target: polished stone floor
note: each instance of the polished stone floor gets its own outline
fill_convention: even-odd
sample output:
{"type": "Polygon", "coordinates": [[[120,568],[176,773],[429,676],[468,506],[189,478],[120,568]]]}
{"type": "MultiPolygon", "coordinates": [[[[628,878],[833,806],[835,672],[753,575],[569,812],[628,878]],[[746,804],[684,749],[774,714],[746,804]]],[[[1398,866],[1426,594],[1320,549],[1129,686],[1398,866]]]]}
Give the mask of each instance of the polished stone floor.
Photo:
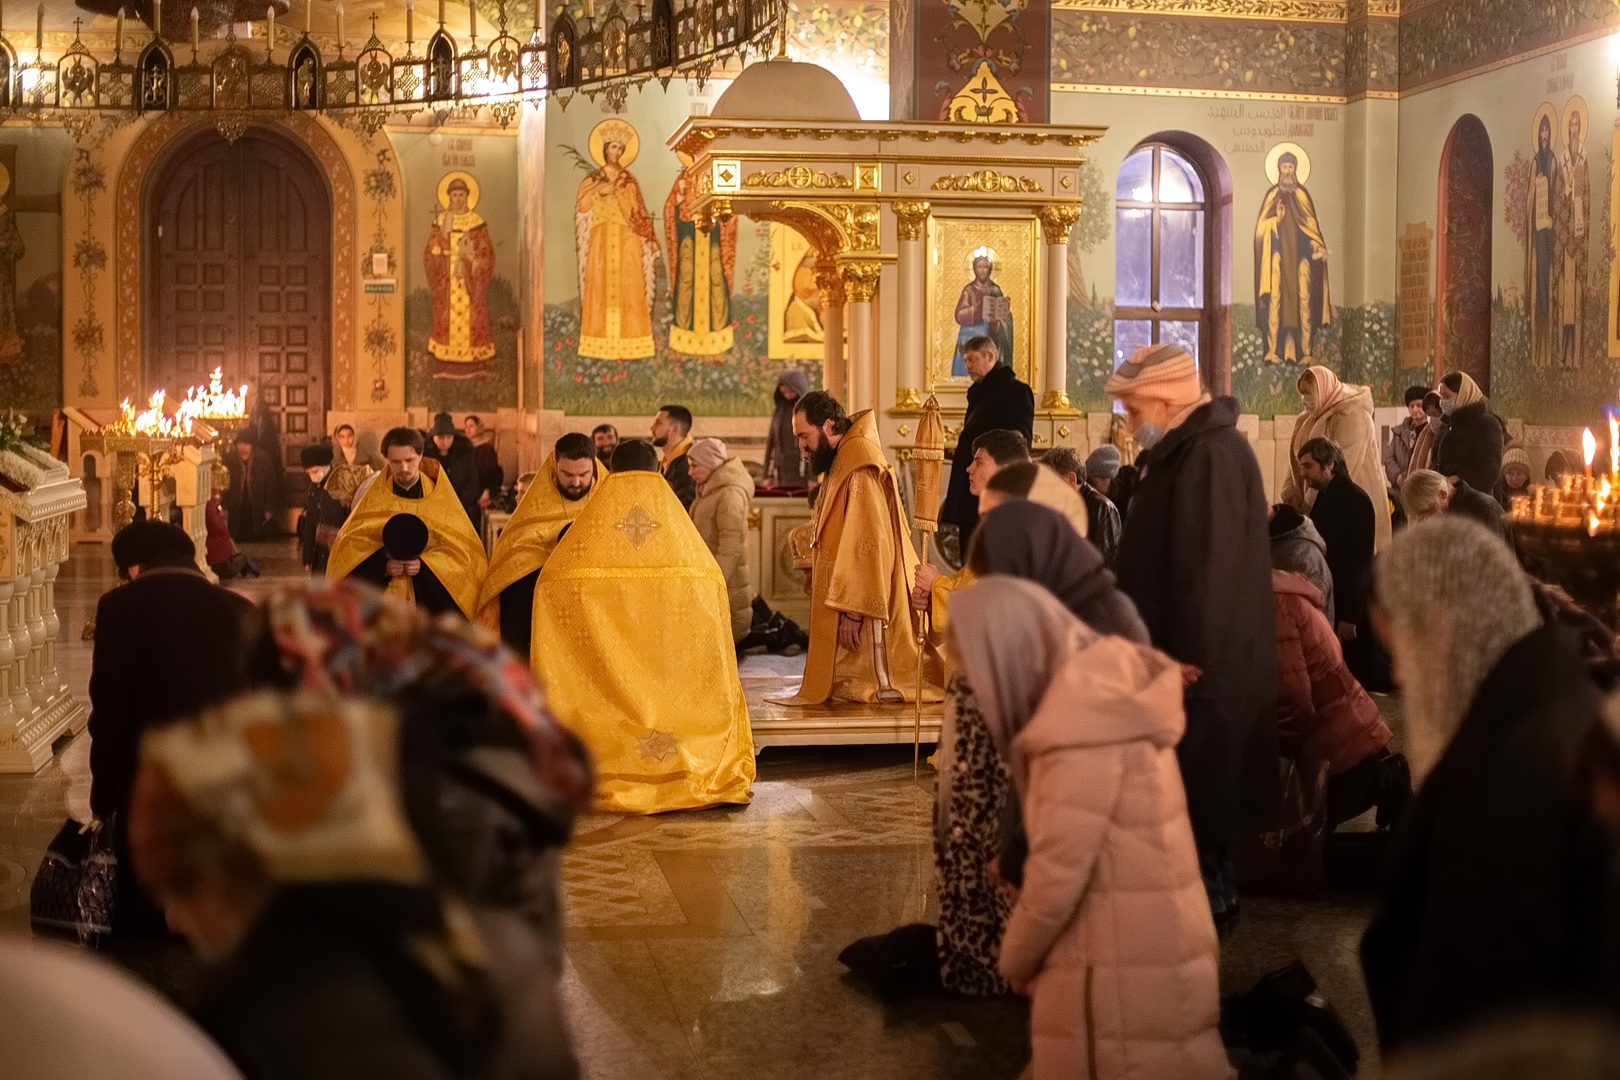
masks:
{"type": "MultiPolygon", "coordinates": [[[[914,778],[910,746],[769,748],[762,753],[753,803],[746,807],[644,818],[587,816],[564,860],[569,935],[566,992],[582,1059],[591,1078],[730,1080],[734,1078],[1014,1078],[1027,1060],[1026,1011],[1018,1000],[940,999],[886,1004],[844,974],[836,954],[853,939],[935,916],[929,850],[930,771],[914,778]]],[[[1242,924],[1223,949],[1223,978],[1232,988],[1274,967],[1301,956],[1358,1038],[1367,1059],[1375,1057],[1370,1017],[1358,973],[1356,946],[1371,907],[1366,897],[1323,902],[1246,900],[1242,924]]],[[[27,885],[42,851],[67,813],[87,813],[88,735],[59,742],[53,761],[34,777],[0,777],[0,931],[27,932],[27,885]]],[[[81,545],[65,568],[58,591],[63,628],[62,664],[75,691],[85,693],[90,647],[78,639],[100,593],[113,584],[105,549],[81,545]]],[[[796,666],[779,658],[761,658],[744,666],[751,690],[777,682],[791,688],[796,666]]],[[[297,571],[289,546],[256,546],[269,580],[297,571]]]]}

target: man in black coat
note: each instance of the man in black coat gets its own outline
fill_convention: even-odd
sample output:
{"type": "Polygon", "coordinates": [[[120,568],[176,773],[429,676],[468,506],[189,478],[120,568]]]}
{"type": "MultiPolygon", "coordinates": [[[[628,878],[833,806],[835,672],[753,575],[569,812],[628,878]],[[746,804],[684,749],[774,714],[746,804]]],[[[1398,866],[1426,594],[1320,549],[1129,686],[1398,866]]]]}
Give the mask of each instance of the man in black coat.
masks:
{"type": "Polygon", "coordinates": [[[482,517],[481,500],[482,486],[475,447],[466,436],[457,431],[451,413],[441,412],[435,415],[434,425],[425,456],[440,462],[444,476],[448,477],[460,503],[466,511],[476,531],[481,531],[482,517]]]}
{"type": "Polygon", "coordinates": [[[225,493],[225,508],[228,514],[230,535],[237,541],[260,541],[270,537],[274,530],[274,515],[280,504],[280,464],[259,446],[261,439],[252,427],[245,427],[235,437],[236,465],[230,470],[230,486],[225,493]]]}
{"type": "Polygon", "coordinates": [[[328,492],[327,483],[331,476],[334,454],[331,444],[323,442],[304,447],[299,455],[309,481],[305,494],[304,510],[298,524],[300,559],[305,569],[315,577],[325,577],[331,544],[348,515],[349,509],[328,492]]]}
{"type": "Polygon", "coordinates": [[[963,350],[964,360],[972,383],[967,394],[967,409],[952,458],[950,482],[939,520],[957,526],[963,552],[978,522],[978,497],[970,491],[968,467],[972,460],[975,441],[986,432],[998,429],[1014,431],[1022,435],[1027,446],[1033,435],[1034,399],[1031,387],[1017,379],[1013,369],[1000,362],[996,343],[988,335],[969,339],[963,350]]]}
{"type": "Polygon", "coordinates": [[[1187,724],[1178,752],[1201,869],[1218,926],[1229,928],[1239,908],[1235,877],[1227,857],[1229,843],[1238,830],[1271,827],[1279,802],[1275,713],[1277,665],[1266,493],[1254,452],[1235,426],[1240,410],[1233,397],[1207,398],[1192,357],[1175,345],[1146,346],[1116,371],[1104,390],[1121,401],[1142,453],[1137,460],[1140,476],[1124,526],[1117,569],[1120,586],[1134,600],[1156,646],[1184,665],[1187,724]]]}
{"type": "Polygon", "coordinates": [[[683,405],[671,404],[660,407],[651,426],[652,445],[660,451],[661,457],[660,469],[683,506],[689,511],[697,495],[697,485],[691,475],[688,456],[693,440],[690,434],[694,421],[691,411],[683,405]]]}
{"type": "Polygon", "coordinates": [[[249,687],[256,664],[253,606],[245,599],[208,581],[198,567],[193,541],[182,529],[166,523],[140,520],[116,534],[110,547],[120,576],[128,582],[103,595],[98,603],[89,693],[91,704],[90,731],[91,809],[96,818],[110,827],[118,860],[119,890],[115,907],[114,934],[125,938],[159,936],[164,932],[164,917],[138,885],[129,856],[128,815],[141,738],[147,730],[218,704],[249,687]]]}
{"type": "Polygon", "coordinates": [[[1325,555],[1332,581],[1337,635],[1342,643],[1345,662],[1360,683],[1369,690],[1384,691],[1390,687],[1387,660],[1370,623],[1367,599],[1376,540],[1375,508],[1369,496],[1350,478],[1341,449],[1331,440],[1319,437],[1309,440],[1300,447],[1299,463],[1303,480],[1317,492],[1309,515],[1326,547],[1325,555]]]}

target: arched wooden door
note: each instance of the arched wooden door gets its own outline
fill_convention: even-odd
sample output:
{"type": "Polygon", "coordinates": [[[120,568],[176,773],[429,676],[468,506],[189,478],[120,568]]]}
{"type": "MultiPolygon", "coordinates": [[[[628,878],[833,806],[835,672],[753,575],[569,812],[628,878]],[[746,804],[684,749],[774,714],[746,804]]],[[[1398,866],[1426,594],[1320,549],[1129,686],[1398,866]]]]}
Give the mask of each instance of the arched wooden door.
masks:
{"type": "Polygon", "coordinates": [[[300,480],[299,450],[323,434],[330,387],[331,202],[318,167],[298,149],[267,133],[248,132],[231,144],[212,132],[181,148],[148,186],[145,382],[176,394],[205,381],[214,367],[224,367],[226,385],[251,384],[250,401],[267,405],[278,423],[285,470],[300,480]]]}
{"type": "Polygon", "coordinates": [[[1482,122],[1471,114],[1460,117],[1450,133],[1441,158],[1439,185],[1440,236],[1438,241],[1435,352],[1436,379],[1453,369],[1468,374],[1489,395],[1492,321],[1492,281],[1493,155],[1489,136],[1482,122]]]}

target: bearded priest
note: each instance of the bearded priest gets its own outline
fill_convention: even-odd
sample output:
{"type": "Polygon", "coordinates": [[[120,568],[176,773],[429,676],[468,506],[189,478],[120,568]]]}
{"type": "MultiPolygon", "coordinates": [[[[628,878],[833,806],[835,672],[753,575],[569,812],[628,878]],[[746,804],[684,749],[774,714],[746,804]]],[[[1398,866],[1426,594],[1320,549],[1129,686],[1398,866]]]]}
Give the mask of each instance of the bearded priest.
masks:
{"type": "Polygon", "coordinates": [[[602,473],[591,437],[573,432],[561,437],[509,520],[496,543],[477,603],[481,623],[499,626],[502,640],[519,655],[529,659],[533,637],[534,596],[540,573],[560,540],[583,510],[602,473]]]}
{"type": "Polygon", "coordinates": [[[644,441],[621,442],[612,455],[612,473],[601,481],[541,571],[534,600],[534,661],[554,715],[586,744],[596,765],[595,809],[614,812],[651,813],[749,801],[755,770],[752,737],[733,644],[726,583],[721,570],[660,470],[657,452],[644,441]],[[668,618],[636,617],[657,611],[668,618]]]}
{"type": "Polygon", "coordinates": [[[419,430],[400,426],[385,433],[380,448],[385,461],[385,473],[373,477],[356,494],[352,510],[333,543],[327,569],[328,580],[355,577],[415,603],[433,615],[456,610],[469,619],[475,617],[480,587],[488,567],[482,543],[438,462],[424,459],[425,439],[419,430]],[[407,550],[396,548],[391,537],[415,534],[421,538],[407,550]]]}
{"type": "Polygon", "coordinates": [[[868,410],[850,417],[830,394],[818,390],[801,397],[794,407],[793,427],[800,450],[811,457],[812,472],[821,477],[813,522],[810,643],[804,679],[796,697],[775,703],[800,706],[836,701],[890,704],[916,701],[921,664],[925,678],[921,685],[923,701],[940,701],[939,662],[931,647],[920,652],[909,604],[918,562],[892,467],[883,453],[874,414],[868,410]]]}

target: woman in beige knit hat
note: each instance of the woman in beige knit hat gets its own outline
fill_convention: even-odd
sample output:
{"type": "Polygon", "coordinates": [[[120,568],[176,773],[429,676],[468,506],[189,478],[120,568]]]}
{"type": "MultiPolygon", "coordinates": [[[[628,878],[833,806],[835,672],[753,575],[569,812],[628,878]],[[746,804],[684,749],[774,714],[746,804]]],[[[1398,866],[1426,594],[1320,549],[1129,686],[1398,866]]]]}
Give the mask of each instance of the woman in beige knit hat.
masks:
{"type": "Polygon", "coordinates": [[[726,580],[733,638],[736,643],[749,633],[752,621],[752,589],[749,582],[746,557],[747,519],[755,484],[740,458],[730,455],[724,442],[714,437],[695,440],[687,454],[691,475],[697,486],[697,496],[690,509],[692,519],[705,543],[714,555],[726,580]]]}

